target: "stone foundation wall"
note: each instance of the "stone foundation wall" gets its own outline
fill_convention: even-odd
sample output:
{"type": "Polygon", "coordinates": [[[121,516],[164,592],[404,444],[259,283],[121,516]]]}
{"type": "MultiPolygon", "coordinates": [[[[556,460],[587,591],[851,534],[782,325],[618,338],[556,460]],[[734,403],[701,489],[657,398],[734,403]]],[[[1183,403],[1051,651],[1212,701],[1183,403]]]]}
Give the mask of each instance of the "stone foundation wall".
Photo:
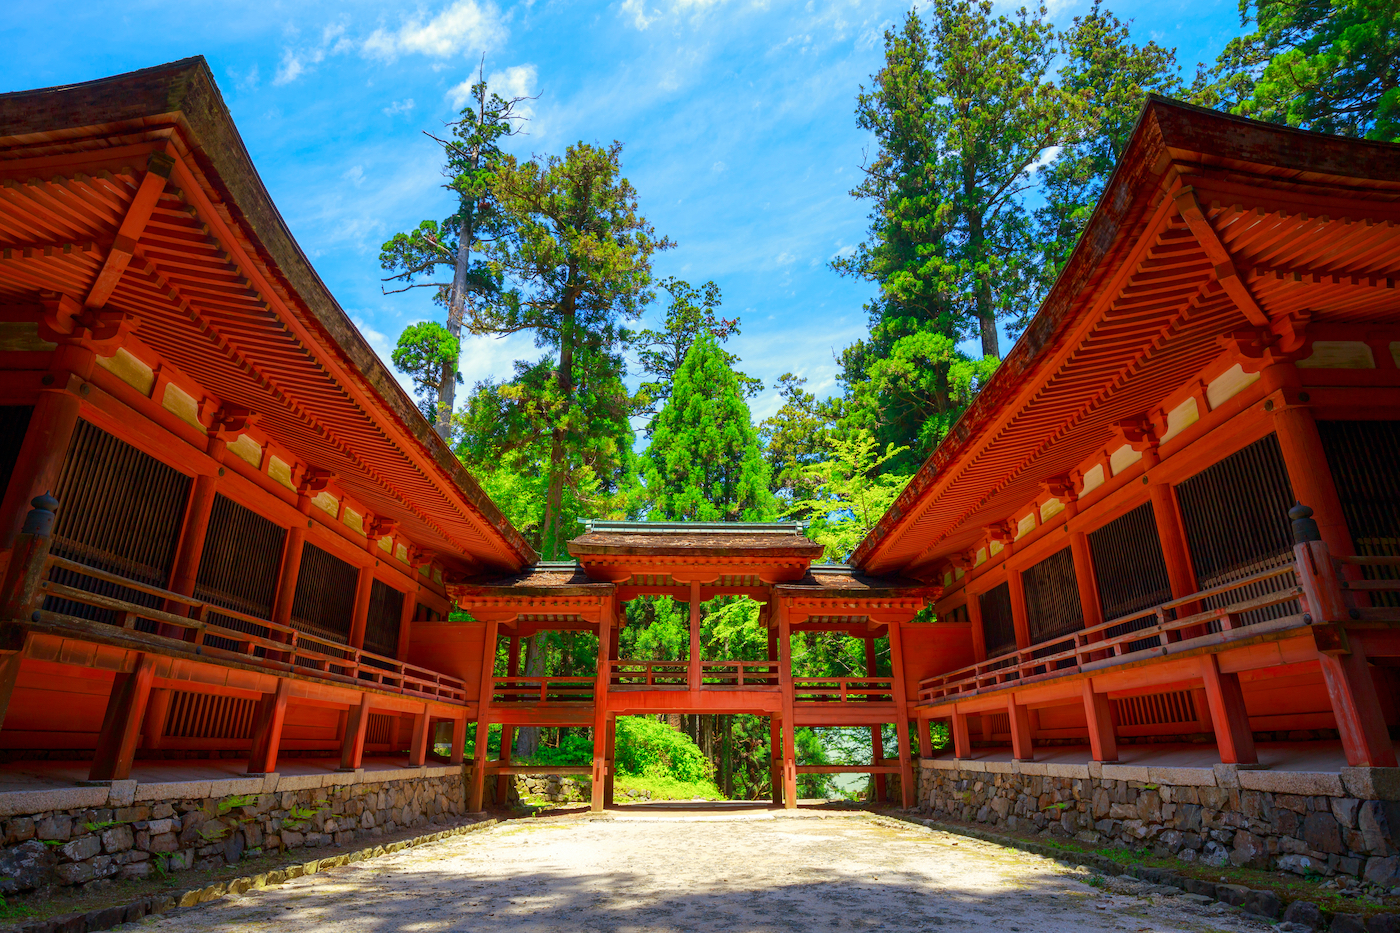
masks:
{"type": "Polygon", "coordinates": [[[934,759],[922,762],[918,799],[921,810],[941,818],[982,824],[1004,830],[1073,838],[1089,844],[1151,850],[1156,855],[1215,866],[1270,868],[1304,874],[1355,876],[1387,889],[1400,885],[1400,769],[1347,768],[1338,773],[1266,771],[1221,764],[1212,769],[1135,767],[1093,763],[1078,765],[934,759]]]}
{"type": "Polygon", "coordinates": [[[384,771],[280,776],[276,774],[229,780],[141,784],[129,780],[98,786],[0,794],[0,894],[38,893],[55,886],[102,885],[109,879],[140,879],[161,872],[216,868],[265,853],[328,846],[346,846],[465,814],[465,785],[461,766],[384,771]]]}

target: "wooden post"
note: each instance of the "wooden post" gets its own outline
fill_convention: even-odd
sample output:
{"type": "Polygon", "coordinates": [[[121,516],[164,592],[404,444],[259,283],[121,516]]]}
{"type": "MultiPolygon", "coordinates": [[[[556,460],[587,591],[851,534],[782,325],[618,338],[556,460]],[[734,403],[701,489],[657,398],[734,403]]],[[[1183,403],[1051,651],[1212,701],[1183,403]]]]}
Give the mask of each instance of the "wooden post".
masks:
{"type": "Polygon", "coordinates": [[[951,728],[955,759],[968,759],[972,757],[971,750],[968,715],[960,711],[955,703],[951,721],[951,728]]]}
{"type": "Polygon", "coordinates": [[[780,600],[777,607],[778,623],[779,670],[782,710],[782,749],[784,808],[795,809],[797,805],[797,779],[795,757],[795,740],[794,689],[792,679],[791,637],[788,605],[780,600]]]}
{"type": "Polygon", "coordinates": [[[1017,703],[1014,694],[1009,694],[1007,700],[1007,707],[1012,743],[1013,756],[1016,760],[1029,761],[1034,759],[1029,717],[1027,707],[1017,703]]]}
{"type": "Polygon", "coordinates": [[[1019,650],[1024,650],[1032,646],[1022,573],[1008,568],[1007,573],[1008,586],[1017,646],[1019,650]]]}
{"type": "Polygon", "coordinates": [[[1238,674],[1220,672],[1217,654],[1207,654],[1200,659],[1202,676],[1221,762],[1246,764],[1257,763],[1258,759],[1239,680],[1238,674]]]}
{"type": "Polygon", "coordinates": [[[968,594],[966,608],[970,627],[974,657],[974,661],[978,663],[987,660],[987,650],[985,636],[980,609],[980,598],[974,594],[968,594]]]}
{"type": "Polygon", "coordinates": [[[0,728],[2,726],[22,664],[23,656],[23,649],[5,655],[0,664],[0,728]]]}
{"type": "Polygon", "coordinates": [[[1172,592],[1174,599],[1186,597],[1198,591],[1174,489],[1169,483],[1151,482],[1148,487],[1155,522],[1172,592]]]}
{"type": "Polygon", "coordinates": [[[370,694],[364,691],[361,695],[359,704],[349,708],[342,741],[340,771],[355,771],[363,766],[363,755],[368,722],[370,714],[370,694]]]}
{"type": "Polygon", "coordinates": [[[18,535],[14,538],[8,563],[4,567],[3,582],[0,586],[0,622],[29,621],[42,602],[40,586],[46,576],[46,564],[51,550],[53,525],[56,517],[57,500],[45,494],[34,497],[18,535]]]}
{"type": "Polygon", "coordinates": [[[604,810],[604,787],[608,772],[607,749],[608,690],[610,682],[611,665],[608,659],[613,637],[613,623],[612,600],[606,600],[600,615],[594,703],[594,744],[590,806],[595,813],[604,810]]]}
{"type": "MultiPolygon", "coordinates": [[[[877,670],[875,651],[875,639],[870,633],[864,637],[865,675],[872,678],[876,676],[877,670]]],[[[883,725],[873,725],[871,729],[872,751],[872,763],[878,765],[882,763],[884,755],[883,746],[883,725]]],[[[875,801],[884,802],[888,800],[887,776],[883,774],[874,774],[875,801]]]]}
{"type": "Polygon", "coordinates": [[[1285,361],[1260,370],[1261,385],[1266,395],[1282,389],[1285,393],[1284,404],[1275,404],[1271,412],[1273,424],[1295,499],[1311,507],[1321,538],[1334,556],[1349,556],[1355,553],[1353,544],[1313,413],[1307,405],[1298,403],[1296,392],[1301,385],[1296,365],[1285,361]]]}
{"type": "Polygon", "coordinates": [[[89,780],[97,781],[125,780],[129,778],[136,748],[155,671],[155,658],[143,653],[136,656],[133,672],[129,674],[118,674],[114,680],[89,774],[89,780]]]}
{"type": "Polygon", "coordinates": [[[1094,692],[1092,678],[1086,678],[1083,682],[1083,701],[1093,761],[1118,761],[1118,754],[1115,731],[1110,703],[1107,694],[1094,692]]]}
{"type": "Polygon", "coordinates": [[[275,692],[263,695],[259,702],[252,732],[252,743],[248,770],[248,774],[263,774],[276,772],[281,737],[290,690],[291,681],[287,678],[278,678],[275,692]]]}
{"type": "Polygon", "coordinates": [[[348,642],[352,648],[362,649],[366,630],[369,606],[374,578],[373,564],[360,567],[358,575],[355,599],[348,642]]]}
{"type": "MultiPolygon", "coordinates": [[[[510,763],[513,755],[513,745],[515,734],[515,727],[507,724],[501,724],[499,759],[504,765],[510,763]]],[[[507,677],[514,678],[519,676],[520,640],[517,634],[513,633],[508,636],[507,677]]],[[[497,776],[497,801],[506,801],[510,783],[513,779],[511,775],[501,774],[497,776]]]]}
{"type": "Polygon", "coordinates": [[[921,717],[915,719],[915,725],[917,732],[920,758],[931,758],[933,754],[933,748],[931,736],[931,720],[921,717]]]}
{"type": "Polygon", "coordinates": [[[11,548],[34,498],[52,491],[56,486],[78,419],[81,401],[76,391],[84,380],[68,372],[54,371],[45,376],[53,379],[52,386],[40,392],[19,450],[9,484],[0,501],[0,551],[11,548]]]}
{"type": "Polygon", "coordinates": [[[781,806],[783,802],[782,772],[781,733],[781,719],[777,716],[770,716],[770,779],[772,803],[776,806],[781,806]]]}
{"type": "Polygon", "coordinates": [[[902,636],[899,621],[889,621],[888,627],[891,655],[893,695],[896,709],[896,732],[899,749],[899,759],[901,775],[902,807],[907,810],[915,806],[917,789],[914,785],[914,775],[910,754],[909,719],[907,705],[907,692],[902,653],[902,636]]]}
{"type": "Polygon", "coordinates": [[[414,582],[404,593],[404,601],[400,619],[399,631],[395,655],[395,659],[402,662],[408,660],[411,638],[412,624],[416,614],[419,586],[414,582]]]}
{"type": "Polygon", "coordinates": [[[425,702],[422,711],[414,714],[413,719],[409,767],[419,768],[425,765],[427,752],[430,742],[430,731],[431,719],[429,707],[425,702]]]}
{"type": "Polygon", "coordinates": [[[606,732],[607,736],[604,789],[603,807],[613,806],[614,801],[615,779],[615,761],[616,715],[608,715],[606,723],[606,732]]]}
{"type": "Polygon", "coordinates": [[[490,722],[490,710],[494,687],[493,679],[496,656],[498,621],[492,620],[485,622],[480,673],[478,710],[472,772],[468,795],[468,811],[479,812],[483,810],[484,789],[490,722]]]}
{"type": "MultiPolygon", "coordinates": [[[[295,596],[307,531],[312,521],[307,517],[305,522],[298,520],[289,527],[283,550],[277,594],[272,621],[279,626],[290,626],[295,596]]],[[[308,516],[311,505],[311,497],[304,493],[298,497],[298,507],[303,516],[308,516]]]]}
{"type": "MultiPolygon", "coordinates": [[[[1075,531],[1070,534],[1071,549],[1076,578],[1076,582],[1084,619],[1084,628],[1092,628],[1105,621],[1102,610],[1091,553],[1085,532],[1075,531]]],[[[1095,635],[1093,640],[1102,640],[1102,634],[1095,635]]]]}
{"type": "Polygon", "coordinates": [[[217,489],[218,477],[209,473],[196,476],[191,489],[178,549],[168,588],[173,592],[186,596],[193,595],[217,489]]]}
{"type": "Polygon", "coordinates": [[[451,764],[458,765],[462,764],[464,759],[464,750],[467,720],[465,714],[459,716],[452,721],[451,747],[449,760],[451,764]]]}
{"type": "Polygon", "coordinates": [[[689,585],[689,638],[688,683],[690,691],[697,692],[701,689],[702,682],[701,671],[700,632],[700,583],[696,580],[692,580],[689,585]]]}

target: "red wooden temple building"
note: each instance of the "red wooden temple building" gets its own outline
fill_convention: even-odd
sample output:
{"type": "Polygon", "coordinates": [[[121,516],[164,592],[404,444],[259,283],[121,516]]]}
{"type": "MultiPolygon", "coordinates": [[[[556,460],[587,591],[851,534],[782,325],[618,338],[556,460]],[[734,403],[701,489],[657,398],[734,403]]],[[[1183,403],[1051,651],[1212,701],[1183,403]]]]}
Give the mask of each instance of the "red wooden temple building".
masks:
{"type": "MultiPolygon", "coordinates": [[[[235,756],[250,774],[271,774],[296,757],[352,772],[375,754],[423,767],[437,743],[461,763],[469,724],[568,725],[594,729],[593,806],[608,803],[615,718],[645,713],[751,713],[771,718],[775,800],[796,806],[795,726],[894,724],[900,741],[859,771],[897,775],[906,808],[919,800],[918,758],[937,759],[928,726],[947,721],[956,762],[1000,755],[1023,763],[1051,753],[1110,763],[1190,736],[1213,762],[1250,767],[1266,743],[1331,768],[1395,768],[1400,623],[1400,147],[1282,129],[1154,99],[1066,270],[997,373],[846,566],[813,566],[821,551],[794,524],[593,523],[569,545],[573,563],[542,563],[427,424],[321,283],[267,196],[203,61],[193,60],[91,83],[0,96],[0,559],[4,570],[0,756],[12,765],[56,754],[83,761],[90,781],[128,781],[134,769],[183,755],[235,756]],[[645,594],[672,595],[692,610],[689,659],[670,663],[618,657],[624,603],[645,594]],[[807,631],[888,640],[891,674],[819,681],[792,677],[791,638],[807,631]],[[762,602],[770,649],[761,662],[710,658],[699,641],[699,603],[725,593],[762,602]],[[520,672],[521,639],[543,629],[595,632],[601,658],[595,676],[559,679],[520,672]]],[[[525,766],[487,758],[486,729],[477,729],[464,805],[480,810],[488,782],[525,766]]]]}

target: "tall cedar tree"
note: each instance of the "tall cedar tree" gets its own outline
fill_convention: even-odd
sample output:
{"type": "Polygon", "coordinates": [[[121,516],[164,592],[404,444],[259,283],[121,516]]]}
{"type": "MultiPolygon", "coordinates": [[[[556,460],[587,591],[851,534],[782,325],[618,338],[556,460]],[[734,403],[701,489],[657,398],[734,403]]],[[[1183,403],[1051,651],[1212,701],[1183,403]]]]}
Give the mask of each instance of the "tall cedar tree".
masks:
{"type": "MultiPolygon", "coordinates": [[[[628,461],[626,420],[632,405],[622,381],[624,325],[638,318],[652,298],[651,260],[654,253],[674,245],[656,234],[639,210],[637,192],[621,172],[622,143],[615,142],[606,148],[580,143],[570,147],[564,157],[546,156],[522,162],[503,154],[494,173],[491,190],[500,207],[506,234],[486,247],[494,268],[519,289],[512,301],[493,303],[478,310],[476,332],[502,335],[528,331],[549,355],[533,364],[518,361],[514,380],[484,388],[491,403],[483,405],[486,436],[501,438],[519,449],[537,445],[544,450],[547,481],[540,525],[541,553],[548,559],[560,557],[569,535],[562,509],[566,486],[585,462],[591,463],[592,476],[611,483],[628,461]]],[[[473,440],[477,455],[488,455],[493,444],[473,440]]]]}
{"type": "Polygon", "coordinates": [[[1182,91],[1174,51],[1152,42],[1139,46],[1130,42],[1130,23],[1122,21],[1096,1],[1086,16],[1074,18],[1072,25],[1059,36],[1063,63],[1058,73],[1060,87],[1077,99],[1081,108],[1077,131],[1052,163],[1042,170],[1040,185],[1045,203],[1035,214],[1043,252],[1040,293],[1047,292],[1078,241],[1120,156],[1127,144],[1149,93],[1178,97],[1182,91]]]}
{"type": "MultiPolygon", "coordinates": [[[[699,289],[676,277],[666,277],[658,285],[671,296],[661,330],[643,329],[630,337],[642,371],[652,379],[641,384],[638,400],[638,413],[654,417],[670,397],[675,376],[695,339],[706,331],[722,342],[739,333],[740,318],[724,319],[716,312],[722,301],[721,292],[716,282],[708,281],[699,289]]],[[[761,381],[736,372],[747,399],[755,396],[764,389],[761,381]]],[[[722,350],[731,368],[739,357],[722,350]]],[[[648,422],[647,435],[652,434],[652,423],[648,422]]]]}
{"type": "Polygon", "coordinates": [[[1323,132],[1386,141],[1400,141],[1400,0],[1239,0],[1242,26],[1253,22],[1255,31],[1229,42],[1212,70],[1200,69],[1194,91],[1199,102],[1252,117],[1323,132]]]}
{"type": "Polygon", "coordinates": [[[694,341],[675,377],[672,395],[656,419],[651,442],[643,456],[647,493],[652,505],[651,517],[663,520],[717,521],[766,520],[774,516],[777,507],[769,487],[769,473],[736,375],[714,337],[706,332],[694,341]]]}
{"type": "Polygon", "coordinates": [[[489,93],[483,77],[471,89],[472,104],[462,109],[459,120],[449,124],[452,138],[444,139],[427,134],[443,147],[447,160],[442,173],[449,179],[444,186],[455,195],[454,212],[440,223],[426,219],[412,231],[398,233],[381,246],[380,267],[394,273],[384,280],[399,287],[385,289],[388,294],[419,288],[434,288],[437,302],[447,307],[446,340],[413,324],[400,337],[393,359],[396,367],[413,378],[421,406],[443,439],[450,437],[458,374],[458,353],[464,321],[471,334],[490,333],[479,326],[478,311],[505,298],[497,272],[481,256],[482,246],[500,233],[501,219],[490,190],[496,164],[501,159],[500,141],[516,132],[517,108],[526,98],[505,99],[489,93]],[[450,272],[450,281],[432,281],[450,272]]]}

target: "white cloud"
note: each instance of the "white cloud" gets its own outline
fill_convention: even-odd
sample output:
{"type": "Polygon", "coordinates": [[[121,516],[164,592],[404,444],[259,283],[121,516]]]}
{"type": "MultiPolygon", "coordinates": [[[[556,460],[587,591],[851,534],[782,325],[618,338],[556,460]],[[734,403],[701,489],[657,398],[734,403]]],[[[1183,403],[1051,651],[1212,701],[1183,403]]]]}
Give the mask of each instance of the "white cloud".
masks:
{"type": "Polygon", "coordinates": [[[493,47],[505,39],[506,33],[502,13],[491,3],[479,4],[474,0],[457,0],[449,6],[426,21],[421,12],[392,30],[377,29],[362,43],[362,50],[368,56],[391,60],[402,54],[419,54],[440,58],[450,57],[460,53],[493,47]]]}
{"type": "Polygon", "coordinates": [[[412,98],[408,98],[402,101],[394,101],[389,107],[383,108],[383,113],[387,116],[392,117],[401,114],[408,114],[414,109],[415,103],[412,98]]]}
{"type": "Polygon", "coordinates": [[[725,2],[725,0],[670,0],[668,9],[664,10],[657,7],[647,11],[646,0],[624,0],[620,7],[620,12],[626,17],[630,17],[637,30],[645,30],[654,22],[670,13],[696,16],[709,8],[725,2]]]}
{"type": "MultiPolygon", "coordinates": [[[[487,76],[486,81],[489,92],[496,94],[507,100],[518,98],[528,98],[536,96],[537,69],[534,64],[511,66],[487,76]]],[[[466,105],[471,98],[471,90],[478,78],[469,76],[461,83],[449,89],[445,96],[454,107],[459,109],[466,105]]],[[[514,113],[522,119],[528,119],[533,116],[534,110],[527,102],[514,107],[514,113]]]]}
{"type": "Polygon", "coordinates": [[[727,164],[722,161],[716,161],[712,166],[712,171],[716,173],[724,173],[727,169],[727,164]]]}
{"type": "Polygon", "coordinates": [[[350,181],[357,188],[361,186],[364,180],[364,175],[363,166],[356,164],[342,174],[342,177],[350,181]]]}
{"type": "Polygon", "coordinates": [[[1057,159],[1062,151],[1062,147],[1058,146],[1052,146],[1044,150],[1035,161],[1028,166],[1026,170],[1028,174],[1034,174],[1039,170],[1049,165],[1057,159]]]}

